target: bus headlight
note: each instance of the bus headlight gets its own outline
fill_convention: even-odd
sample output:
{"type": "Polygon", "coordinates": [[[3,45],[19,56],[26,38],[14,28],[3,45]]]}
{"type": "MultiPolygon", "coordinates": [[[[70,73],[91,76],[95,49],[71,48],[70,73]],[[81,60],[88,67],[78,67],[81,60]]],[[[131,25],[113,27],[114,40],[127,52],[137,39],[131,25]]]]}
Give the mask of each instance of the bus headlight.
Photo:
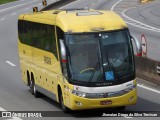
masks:
{"type": "Polygon", "coordinates": [[[82,92],[74,90],[69,89],[70,93],[72,93],[74,95],[85,98],[87,93],[82,92]]]}

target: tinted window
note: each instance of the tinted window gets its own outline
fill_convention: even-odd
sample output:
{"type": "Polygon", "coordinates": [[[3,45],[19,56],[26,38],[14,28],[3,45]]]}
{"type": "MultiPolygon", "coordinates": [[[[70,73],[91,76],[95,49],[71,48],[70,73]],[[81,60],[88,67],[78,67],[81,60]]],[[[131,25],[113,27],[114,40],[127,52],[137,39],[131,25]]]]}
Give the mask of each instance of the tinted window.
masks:
{"type": "Polygon", "coordinates": [[[55,29],[53,25],[50,25],[38,23],[26,21],[19,20],[18,22],[18,26],[19,38],[22,43],[28,45],[30,45],[37,48],[54,53],[57,59],[57,51],[56,44],[55,33],[55,29]]]}

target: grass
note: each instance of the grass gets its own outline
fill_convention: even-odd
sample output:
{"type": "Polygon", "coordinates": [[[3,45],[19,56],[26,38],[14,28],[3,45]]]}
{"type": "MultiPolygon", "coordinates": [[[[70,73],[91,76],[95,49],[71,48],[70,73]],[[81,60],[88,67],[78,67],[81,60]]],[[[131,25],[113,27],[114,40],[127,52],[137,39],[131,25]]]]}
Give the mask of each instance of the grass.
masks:
{"type": "Polygon", "coordinates": [[[0,4],[5,4],[5,3],[17,1],[18,0],[0,0],[0,4]]]}

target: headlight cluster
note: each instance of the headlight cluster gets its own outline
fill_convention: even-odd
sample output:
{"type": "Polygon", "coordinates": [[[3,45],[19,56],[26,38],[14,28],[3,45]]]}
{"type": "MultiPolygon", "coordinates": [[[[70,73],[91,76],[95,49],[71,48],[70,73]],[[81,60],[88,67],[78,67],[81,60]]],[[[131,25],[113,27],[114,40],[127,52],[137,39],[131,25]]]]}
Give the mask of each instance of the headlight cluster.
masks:
{"type": "Polygon", "coordinates": [[[82,92],[74,90],[69,89],[70,93],[72,93],[74,95],[85,98],[87,93],[82,92]]]}

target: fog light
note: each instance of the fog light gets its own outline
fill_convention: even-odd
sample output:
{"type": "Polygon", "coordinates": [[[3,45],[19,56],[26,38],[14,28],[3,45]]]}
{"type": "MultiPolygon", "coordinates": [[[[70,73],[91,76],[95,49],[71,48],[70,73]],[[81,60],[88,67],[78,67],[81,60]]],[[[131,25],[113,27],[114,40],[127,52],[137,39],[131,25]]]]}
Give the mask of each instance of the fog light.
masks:
{"type": "Polygon", "coordinates": [[[78,106],[82,106],[82,103],[75,101],[76,105],[78,106]]]}
{"type": "Polygon", "coordinates": [[[128,101],[129,102],[133,101],[134,97],[135,96],[133,96],[129,98],[128,101]]]}

